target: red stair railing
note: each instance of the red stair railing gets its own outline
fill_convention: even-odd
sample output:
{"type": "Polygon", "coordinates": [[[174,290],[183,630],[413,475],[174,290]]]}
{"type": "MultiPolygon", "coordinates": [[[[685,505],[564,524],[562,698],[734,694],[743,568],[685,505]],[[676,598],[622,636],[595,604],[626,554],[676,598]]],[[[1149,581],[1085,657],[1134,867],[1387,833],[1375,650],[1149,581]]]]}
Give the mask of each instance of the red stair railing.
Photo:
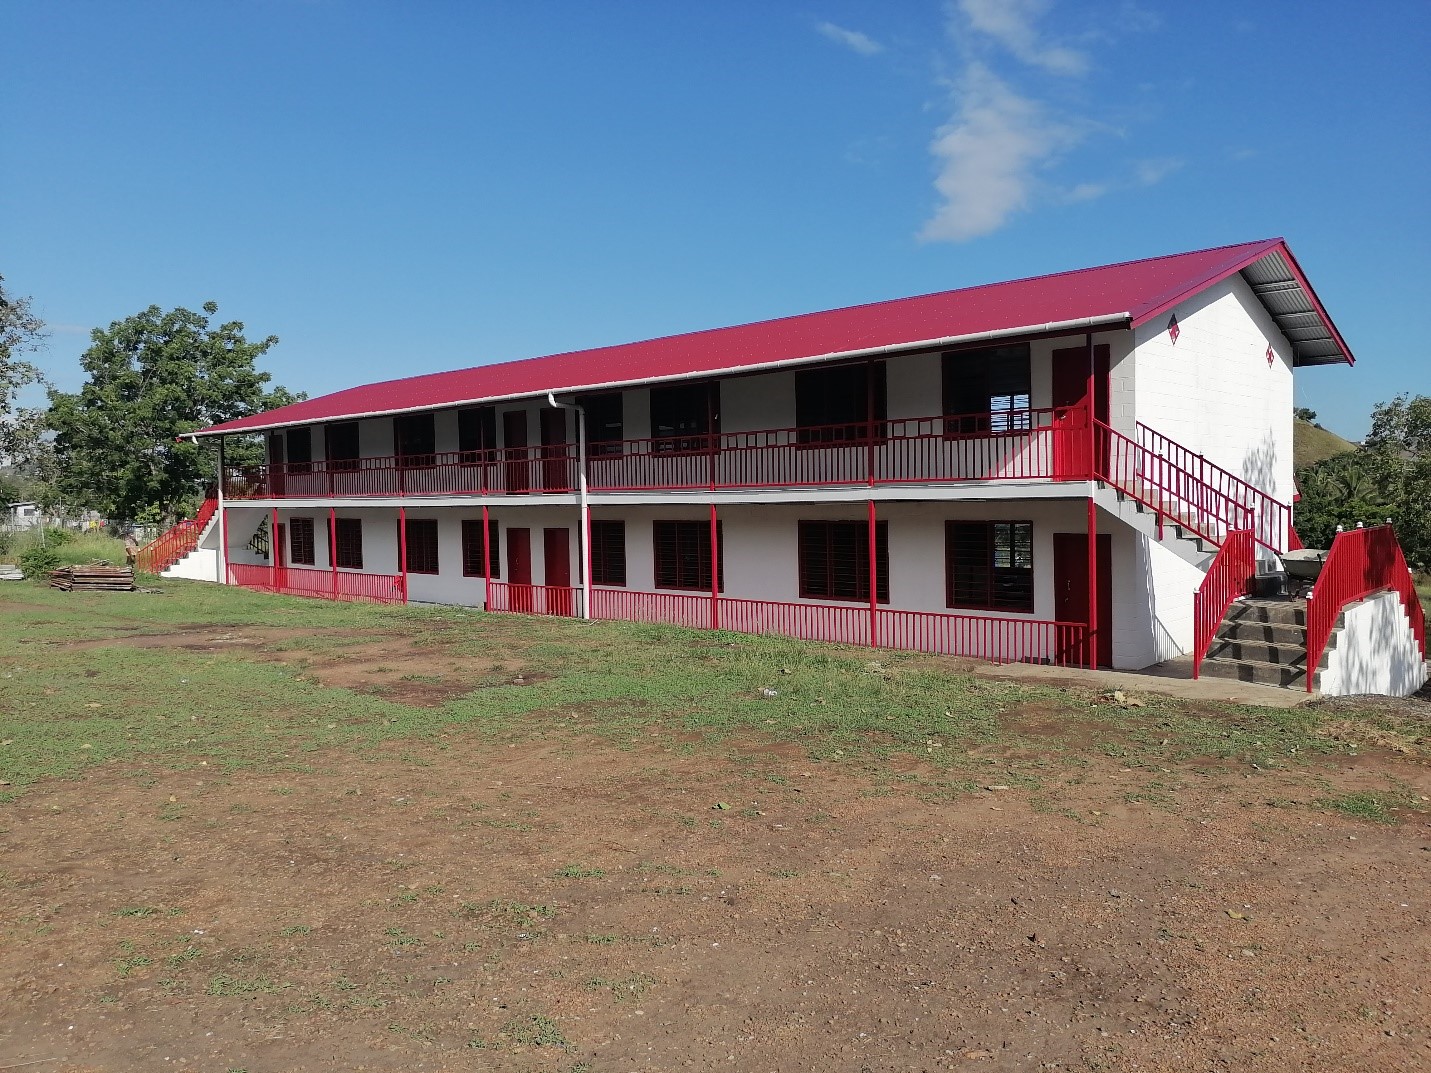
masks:
{"type": "Polygon", "coordinates": [[[1156,512],[1160,535],[1164,523],[1171,523],[1220,548],[1232,530],[1255,530],[1257,526],[1257,509],[1232,493],[1203,482],[1193,473],[1100,421],[1095,423],[1096,456],[1095,477],[1156,512]]]}
{"type": "Polygon", "coordinates": [[[1201,664],[1209,651],[1228,609],[1236,598],[1248,594],[1250,583],[1256,571],[1255,541],[1252,530],[1230,530],[1194,597],[1193,679],[1198,679],[1201,664]]]}
{"type": "Polygon", "coordinates": [[[1346,607],[1379,591],[1395,591],[1400,598],[1422,657],[1426,657],[1426,628],[1424,615],[1409,568],[1391,525],[1338,532],[1307,602],[1307,691],[1312,692],[1314,675],[1339,616],[1346,607]]]}
{"type": "Polygon", "coordinates": [[[1212,497],[1214,507],[1216,497],[1225,497],[1251,508],[1255,525],[1254,537],[1258,544],[1278,554],[1290,548],[1292,517],[1291,507],[1269,495],[1246,480],[1209,461],[1203,456],[1140,422],[1137,426],[1137,442],[1172,469],[1163,475],[1175,494],[1182,500],[1196,503],[1212,497]],[[1181,482],[1170,478],[1186,474],[1188,479],[1181,482]]]}
{"type": "Polygon", "coordinates": [[[143,573],[159,574],[181,560],[196,548],[203,533],[217,509],[217,498],[206,498],[194,519],[180,521],[138,551],[136,558],[136,569],[143,573]]]}

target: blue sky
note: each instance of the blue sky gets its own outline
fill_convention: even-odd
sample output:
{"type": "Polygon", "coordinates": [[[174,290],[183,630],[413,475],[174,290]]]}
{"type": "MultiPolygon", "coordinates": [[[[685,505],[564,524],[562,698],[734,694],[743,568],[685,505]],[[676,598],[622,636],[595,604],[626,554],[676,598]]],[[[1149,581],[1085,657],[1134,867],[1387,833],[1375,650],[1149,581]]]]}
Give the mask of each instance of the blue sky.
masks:
{"type": "Polygon", "coordinates": [[[88,331],[151,305],[197,307],[211,298],[254,337],[280,336],[265,365],[283,385],[315,395],[365,381],[536,355],[1278,235],[1285,235],[1360,362],[1298,372],[1298,400],[1343,434],[1361,436],[1373,405],[1402,391],[1431,393],[1424,316],[1431,291],[1431,5],[1421,0],[1157,3],[1152,0],[963,0],[940,2],[384,3],[278,0],[8,3],[0,7],[0,270],[10,294],[29,295],[54,331],[42,360],[61,387],[77,388],[88,331]]]}

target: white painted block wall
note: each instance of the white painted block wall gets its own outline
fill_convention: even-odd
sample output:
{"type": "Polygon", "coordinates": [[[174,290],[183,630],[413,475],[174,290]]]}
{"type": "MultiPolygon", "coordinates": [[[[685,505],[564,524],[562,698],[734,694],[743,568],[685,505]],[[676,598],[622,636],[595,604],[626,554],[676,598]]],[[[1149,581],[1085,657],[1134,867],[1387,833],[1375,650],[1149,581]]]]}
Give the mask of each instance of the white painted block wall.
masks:
{"type": "Polygon", "coordinates": [[[1408,697],[1427,682],[1427,667],[1421,656],[1400,598],[1396,593],[1383,591],[1344,609],[1336,638],[1336,647],[1329,651],[1317,683],[1322,696],[1370,694],[1408,697]]]}
{"type": "Polygon", "coordinates": [[[1132,366],[1136,419],[1288,504],[1293,496],[1293,374],[1291,346],[1240,275],[1218,284],[1174,309],[1180,333],[1174,343],[1166,330],[1171,313],[1137,329],[1132,366]],[[1270,367],[1265,354],[1270,344],[1275,354],[1270,367]]]}

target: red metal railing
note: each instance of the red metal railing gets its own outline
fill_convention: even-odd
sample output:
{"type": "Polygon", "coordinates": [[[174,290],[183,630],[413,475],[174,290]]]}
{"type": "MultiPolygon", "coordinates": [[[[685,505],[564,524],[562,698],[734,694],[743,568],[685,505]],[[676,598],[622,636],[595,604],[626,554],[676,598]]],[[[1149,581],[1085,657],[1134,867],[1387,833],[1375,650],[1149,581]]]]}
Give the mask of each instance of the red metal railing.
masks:
{"type": "MultiPolygon", "coordinates": [[[[1082,410],[1033,409],[989,414],[884,420],[877,423],[777,429],[593,443],[588,455],[588,483],[592,491],[715,489],[916,482],[1087,478],[1086,424],[1082,410]]],[[[579,475],[575,444],[484,451],[280,464],[230,469],[225,478],[225,494],[234,499],[560,493],[575,490],[579,475]]]]}
{"type": "Polygon", "coordinates": [[[822,605],[729,598],[720,598],[720,628],[736,632],[758,634],[773,634],[804,640],[860,645],[870,645],[870,612],[866,605],[822,605]]]}
{"type": "Polygon", "coordinates": [[[352,602],[403,603],[406,599],[402,575],[394,575],[298,568],[287,566],[274,567],[263,565],[230,563],[228,570],[230,584],[252,589],[290,595],[313,597],[352,602]]]}
{"type": "Polygon", "coordinates": [[[493,580],[488,585],[486,610],[493,612],[510,612],[568,617],[579,614],[581,589],[572,587],[509,583],[493,580]]]}
{"type": "Polygon", "coordinates": [[[1399,594],[1423,660],[1426,655],[1426,628],[1424,615],[1407,562],[1390,525],[1338,532],[1307,602],[1307,692],[1313,691],[1315,673],[1335,625],[1344,608],[1377,592],[1390,590],[1399,594]]]}
{"type": "Polygon", "coordinates": [[[711,625],[711,596],[680,593],[657,593],[593,587],[591,591],[591,618],[598,619],[674,625],[691,628],[707,628],[711,625]]]}
{"type": "Polygon", "coordinates": [[[1196,503],[1216,503],[1220,498],[1234,501],[1250,508],[1256,524],[1254,536],[1257,543],[1277,553],[1290,549],[1292,515],[1291,506],[1272,497],[1246,480],[1217,465],[1166,436],[1138,422],[1138,442],[1169,468],[1167,472],[1159,475],[1170,487],[1175,499],[1196,503]],[[1186,478],[1179,482],[1176,478],[1184,474],[1186,478]]]}
{"type": "MultiPolygon", "coordinates": [[[[710,596],[684,593],[654,593],[592,588],[592,618],[667,624],[691,628],[710,628],[716,614],[721,628],[735,632],[789,636],[797,639],[869,646],[871,619],[868,606],[797,603],[720,597],[714,610],[710,596]]],[[[1087,666],[1087,625],[1077,623],[882,609],[875,614],[878,647],[973,657],[998,663],[1042,662],[1087,666]]]]}
{"type": "Polygon", "coordinates": [[[160,574],[196,549],[204,531],[215,513],[217,506],[217,498],[206,498],[194,519],[180,521],[138,551],[135,566],[138,571],[153,574],[160,574]]]}
{"type": "Polygon", "coordinates": [[[1249,594],[1250,583],[1256,571],[1256,554],[1254,536],[1251,530],[1230,530],[1194,597],[1193,679],[1199,678],[1201,664],[1211,646],[1228,608],[1237,597],[1249,594]]]}
{"type": "MultiPolygon", "coordinates": [[[[1156,512],[1160,534],[1164,523],[1175,524],[1220,548],[1231,529],[1252,529],[1261,532],[1257,509],[1228,492],[1203,482],[1194,474],[1099,421],[1095,429],[1096,472],[1099,479],[1156,512]]],[[[1276,545],[1267,544],[1277,551],[1284,549],[1285,527],[1276,545]]]]}
{"type": "Polygon", "coordinates": [[[890,610],[879,611],[879,646],[888,648],[972,657],[1000,664],[1028,662],[1051,663],[1068,666],[1090,666],[1091,658],[1087,624],[1078,623],[890,610]]]}

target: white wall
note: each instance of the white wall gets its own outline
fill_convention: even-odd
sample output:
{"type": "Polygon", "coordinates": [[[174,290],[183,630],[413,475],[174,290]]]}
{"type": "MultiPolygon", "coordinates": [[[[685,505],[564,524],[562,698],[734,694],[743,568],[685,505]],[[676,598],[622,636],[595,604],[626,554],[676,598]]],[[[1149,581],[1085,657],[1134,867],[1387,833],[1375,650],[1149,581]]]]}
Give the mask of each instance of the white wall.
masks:
{"type": "MultiPolygon", "coordinates": [[[[481,521],[481,508],[412,508],[406,513],[410,520],[431,518],[438,521],[438,574],[408,574],[410,601],[480,607],[484,602],[485,578],[463,576],[462,520],[481,521]]],[[[500,555],[499,580],[510,579],[508,529],[516,526],[530,529],[533,584],[544,584],[543,529],[567,528],[572,584],[579,583],[578,511],[574,508],[499,506],[490,508],[490,525],[497,531],[500,555]]],[[[338,517],[362,520],[363,570],[350,572],[394,575],[400,573],[398,555],[397,507],[339,508],[338,517]]],[[[315,531],[315,562],[310,568],[321,572],[331,569],[327,538],[328,514],[326,509],[279,509],[279,521],[286,526],[292,517],[313,518],[315,531]]],[[[268,561],[245,550],[234,561],[264,564],[268,561]]],[[[255,525],[264,512],[253,512],[255,525]]],[[[295,570],[309,567],[288,562],[295,570]]],[[[253,532],[250,526],[243,541],[253,532]]]]}
{"type": "Polygon", "coordinates": [[[1191,651],[1194,637],[1193,595],[1202,583],[1205,573],[1150,537],[1120,523],[1114,530],[1114,552],[1115,570],[1127,562],[1131,572],[1121,580],[1115,577],[1115,667],[1139,669],[1191,651]]]}
{"type": "MultiPolygon", "coordinates": [[[[1053,555],[1054,533],[1086,533],[1086,509],[1082,501],[1049,500],[1018,503],[880,503],[877,518],[888,523],[890,574],[890,609],[1044,620],[1055,619],[1053,555]],[[1034,609],[1031,614],[1013,615],[948,608],[945,603],[945,520],[1032,521],[1034,528],[1034,609]]],[[[1191,647],[1192,595],[1203,575],[1169,552],[1100,512],[1099,533],[1112,533],[1113,658],[1115,667],[1137,669],[1182,653],[1191,647]],[[1148,572],[1157,573],[1160,590],[1151,597],[1145,587],[1148,572]]],[[[864,503],[743,506],[722,506],[719,512],[724,538],[725,597],[818,604],[836,601],[804,600],[799,597],[797,523],[802,520],[868,521],[864,503]]],[[[654,591],[653,520],[708,520],[708,507],[682,504],[669,507],[594,507],[593,518],[625,520],[628,590],[654,591]]]]}
{"type": "Polygon", "coordinates": [[[218,555],[216,549],[199,547],[162,572],[161,577],[214,582],[218,581],[218,555]]]}
{"type": "Polygon", "coordinates": [[[1168,314],[1137,329],[1133,367],[1136,419],[1288,504],[1292,498],[1293,369],[1291,347],[1244,280],[1237,274],[1175,308],[1180,333],[1175,344],[1168,336],[1168,314]],[[1275,353],[1270,368],[1265,353],[1270,343],[1275,353]]]}
{"type": "Polygon", "coordinates": [[[1317,684],[1322,696],[1369,694],[1409,696],[1427,682],[1427,667],[1423,661],[1399,596],[1391,591],[1376,594],[1345,609],[1341,617],[1340,629],[1334,634],[1336,647],[1328,650],[1317,684]]]}
{"type": "MultiPolygon", "coordinates": [[[[891,602],[880,605],[890,609],[1044,620],[1056,619],[1053,562],[1054,533],[1086,533],[1086,508],[1082,500],[1041,500],[1020,502],[903,502],[879,504],[877,518],[888,523],[891,602]],[[945,606],[945,520],[1030,521],[1034,526],[1034,612],[1004,616],[945,606]]],[[[1116,667],[1137,669],[1190,649],[1192,595],[1202,575],[1163,548],[1100,511],[1099,532],[1112,534],[1113,659],[1116,667]]],[[[725,597],[816,604],[837,602],[799,598],[797,523],[802,520],[868,520],[864,503],[721,506],[719,514],[724,536],[725,597]]],[[[438,520],[439,574],[408,574],[411,601],[482,606],[485,580],[462,576],[461,520],[481,521],[480,508],[412,508],[407,517],[438,520]]],[[[575,507],[500,505],[490,507],[491,525],[498,531],[501,556],[500,580],[510,580],[510,529],[520,527],[530,531],[533,584],[544,584],[543,529],[567,528],[572,584],[580,578],[578,513],[575,507]]],[[[628,591],[655,591],[652,522],[659,520],[709,521],[708,505],[685,502],[662,506],[597,506],[592,518],[625,521],[628,591]]],[[[337,516],[362,519],[364,573],[398,574],[397,508],[386,507],[342,508],[337,516]]],[[[265,510],[230,507],[231,562],[268,563],[244,547],[265,510]]],[[[315,571],[329,570],[326,509],[280,509],[279,520],[286,525],[292,517],[312,517],[315,530],[315,571]]]]}

